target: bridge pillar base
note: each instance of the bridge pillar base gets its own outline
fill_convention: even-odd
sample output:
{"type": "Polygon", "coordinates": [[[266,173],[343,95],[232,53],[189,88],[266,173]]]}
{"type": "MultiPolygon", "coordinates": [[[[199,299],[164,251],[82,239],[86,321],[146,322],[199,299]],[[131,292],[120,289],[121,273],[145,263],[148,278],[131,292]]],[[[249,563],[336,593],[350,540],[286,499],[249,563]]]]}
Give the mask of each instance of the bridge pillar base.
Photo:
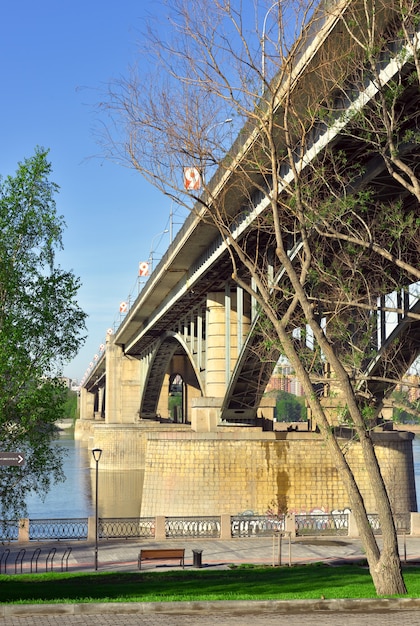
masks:
{"type": "Polygon", "coordinates": [[[192,431],[197,432],[216,432],[218,424],[220,423],[221,408],[223,400],[222,398],[198,397],[192,399],[191,426],[192,431]]]}

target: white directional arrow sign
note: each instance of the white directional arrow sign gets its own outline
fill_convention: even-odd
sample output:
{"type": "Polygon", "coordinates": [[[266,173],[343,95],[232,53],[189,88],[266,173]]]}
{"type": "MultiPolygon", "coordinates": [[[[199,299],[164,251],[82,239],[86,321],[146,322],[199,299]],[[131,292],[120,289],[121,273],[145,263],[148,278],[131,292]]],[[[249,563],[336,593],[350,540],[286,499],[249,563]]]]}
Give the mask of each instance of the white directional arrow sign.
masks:
{"type": "Polygon", "coordinates": [[[0,466],[20,466],[24,464],[25,459],[23,454],[19,453],[4,452],[0,452],[0,466]]]}

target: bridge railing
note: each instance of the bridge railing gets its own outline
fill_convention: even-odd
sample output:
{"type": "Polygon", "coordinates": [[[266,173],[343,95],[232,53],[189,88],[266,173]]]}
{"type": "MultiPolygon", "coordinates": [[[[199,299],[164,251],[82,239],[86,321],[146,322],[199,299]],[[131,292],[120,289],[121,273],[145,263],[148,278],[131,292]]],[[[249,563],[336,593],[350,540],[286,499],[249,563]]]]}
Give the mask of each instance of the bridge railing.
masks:
{"type": "MultiPolygon", "coordinates": [[[[325,513],[320,514],[294,515],[276,517],[265,515],[201,516],[146,517],[132,518],[98,518],[98,536],[99,540],[120,539],[149,539],[160,540],[181,538],[238,538],[271,536],[275,533],[287,531],[297,536],[348,536],[350,525],[350,513],[325,513]]],[[[20,542],[34,542],[72,540],[93,540],[95,536],[95,518],[35,519],[0,521],[0,539],[3,543],[20,542]]],[[[412,513],[394,515],[394,521],[398,534],[411,534],[412,513]]],[[[369,513],[369,521],[376,534],[381,534],[381,530],[378,515],[369,513]]]]}

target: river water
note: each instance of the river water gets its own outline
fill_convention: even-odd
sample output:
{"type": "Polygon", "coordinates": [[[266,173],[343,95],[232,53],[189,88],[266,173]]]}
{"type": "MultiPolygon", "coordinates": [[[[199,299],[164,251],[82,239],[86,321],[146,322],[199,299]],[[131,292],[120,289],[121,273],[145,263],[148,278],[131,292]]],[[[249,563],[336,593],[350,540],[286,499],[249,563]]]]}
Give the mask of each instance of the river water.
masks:
{"type": "MultiPolygon", "coordinates": [[[[45,518],[52,519],[89,517],[95,515],[95,470],[90,470],[90,457],[91,453],[83,443],[73,440],[72,431],[64,432],[54,444],[65,449],[66,453],[63,465],[64,474],[66,478],[65,482],[55,483],[43,501],[37,494],[31,494],[27,499],[28,517],[35,519],[45,518]]],[[[109,471],[100,470],[98,474],[98,512],[100,517],[139,517],[141,501],[144,472],[139,470],[109,471]]]]}
{"type": "MultiPolygon", "coordinates": [[[[94,516],[95,471],[90,469],[90,454],[85,445],[73,440],[71,431],[61,436],[55,445],[65,448],[67,453],[64,463],[65,482],[53,485],[44,502],[35,494],[30,496],[27,501],[28,511],[28,517],[36,519],[43,518],[55,519],[60,518],[74,518],[94,516]]],[[[143,478],[143,472],[134,470],[116,471],[103,471],[99,471],[98,507],[99,517],[138,517],[140,512],[143,478]]],[[[418,506],[420,506],[420,434],[413,440],[413,449],[416,489],[418,506]]]]}

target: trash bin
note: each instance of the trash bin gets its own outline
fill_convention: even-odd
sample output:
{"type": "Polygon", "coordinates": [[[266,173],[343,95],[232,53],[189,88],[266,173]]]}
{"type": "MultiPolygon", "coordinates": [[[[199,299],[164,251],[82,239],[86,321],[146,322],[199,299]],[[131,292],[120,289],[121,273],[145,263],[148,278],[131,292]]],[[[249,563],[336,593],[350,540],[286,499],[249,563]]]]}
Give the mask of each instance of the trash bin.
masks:
{"type": "Polygon", "coordinates": [[[202,566],[202,550],[192,550],[193,554],[193,566],[199,568],[203,567],[202,566]]]}

